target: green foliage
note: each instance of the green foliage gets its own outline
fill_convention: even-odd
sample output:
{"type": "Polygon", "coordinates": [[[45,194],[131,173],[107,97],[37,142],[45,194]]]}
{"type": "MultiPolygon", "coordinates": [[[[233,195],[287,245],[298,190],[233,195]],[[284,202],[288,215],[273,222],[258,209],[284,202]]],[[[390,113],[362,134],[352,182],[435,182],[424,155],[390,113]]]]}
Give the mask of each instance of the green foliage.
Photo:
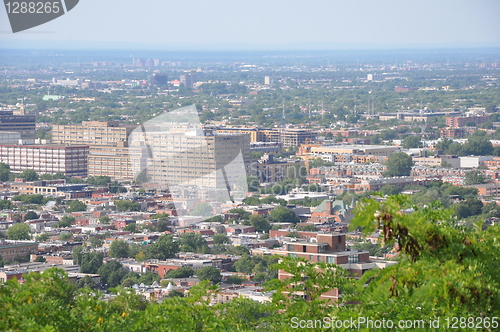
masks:
{"type": "Polygon", "coordinates": [[[226,234],[216,234],[212,236],[212,237],[214,244],[231,244],[231,240],[229,238],[226,234]]]}
{"type": "Polygon", "coordinates": [[[76,219],[74,217],[67,215],[66,215],[61,218],[61,221],[56,224],[56,227],[63,228],[72,226],[75,222],[76,219]]]}
{"type": "Polygon", "coordinates": [[[8,239],[13,240],[28,240],[31,238],[30,233],[30,229],[29,225],[20,223],[13,225],[9,227],[6,233],[8,239]]]}
{"type": "MultiPolygon", "coordinates": [[[[276,279],[272,280],[267,284],[266,289],[274,292],[272,296],[273,302],[282,312],[284,321],[289,321],[293,317],[304,317],[301,319],[312,319],[334,315],[342,308],[336,305],[332,306],[328,299],[321,298],[321,295],[326,293],[335,289],[342,289],[343,293],[348,294],[352,292],[355,288],[355,283],[353,279],[346,277],[349,275],[347,271],[333,264],[328,264],[324,262],[317,263],[313,263],[303,259],[292,259],[288,257],[284,257],[281,261],[273,265],[273,269],[279,269],[285,271],[291,276],[283,281],[276,279]]],[[[346,303],[349,298],[345,296],[345,299],[340,299],[341,303],[346,303]]]]}
{"type": "Polygon", "coordinates": [[[475,170],[477,171],[470,171],[465,173],[465,177],[464,184],[467,185],[483,184],[486,183],[487,178],[486,177],[482,172],[475,170]]]}
{"type": "Polygon", "coordinates": [[[300,225],[296,227],[296,230],[299,231],[314,232],[318,231],[317,227],[313,225],[300,225]]]}
{"type": "Polygon", "coordinates": [[[121,284],[122,281],[127,273],[127,272],[121,263],[115,260],[112,260],[102,265],[98,270],[101,280],[101,284],[105,285],[106,284],[110,287],[115,287],[121,284]]]}
{"type": "Polygon", "coordinates": [[[269,217],[272,221],[280,223],[298,223],[300,220],[292,210],[288,208],[283,206],[279,206],[274,209],[270,212],[269,217]]]}
{"type": "Polygon", "coordinates": [[[415,211],[408,214],[399,212],[411,206],[411,202],[404,196],[391,196],[384,202],[366,200],[358,204],[355,217],[352,222],[353,227],[361,227],[367,235],[379,228],[385,244],[398,243],[400,250],[400,259],[398,264],[378,271],[373,270],[363,276],[360,286],[370,280],[368,286],[361,290],[357,300],[367,304],[357,308],[360,316],[367,315],[377,320],[383,316],[387,319],[395,319],[404,313],[406,320],[424,316],[430,318],[459,316],[470,317],[485,315],[496,316],[500,311],[500,277],[494,267],[497,263],[500,247],[494,239],[498,237],[500,230],[496,227],[490,227],[486,231],[482,231],[482,222],[478,223],[471,229],[456,225],[453,217],[454,209],[443,209],[438,205],[422,208],[412,206],[415,211]]]}
{"type": "Polygon", "coordinates": [[[421,137],[417,136],[408,136],[403,139],[402,144],[403,148],[408,149],[416,148],[420,148],[423,146],[421,141],[421,137]]]}
{"type": "Polygon", "coordinates": [[[404,176],[409,176],[411,172],[412,166],[414,165],[413,162],[412,157],[403,152],[397,152],[390,155],[386,163],[386,170],[383,175],[387,177],[404,176]]]}
{"type": "Polygon", "coordinates": [[[111,181],[111,178],[108,176],[91,176],[87,178],[87,184],[95,186],[104,186],[108,185],[111,181]]]}
{"type": "Polygon", "coordinates": [[[464,156],[471,155],[481,156],[492,155],[494,151],[493,145],[487,137],[481,136],[473,136],[468,138],[467,142],[463,143],[464,144],[454,142],[450,139],[444,139],[436,144],[436,149],[439,150],[444,151],[445,154],[452,155],[464,156]]]}
{"type": "Polygon", "coordinates": [[[125,258],[129,257],[129,256],[130,251],[128,243],[122,240],[114,240],[111,244],[109,252],[109,256],[115,258],[125,258]]]}
{"type": "Polygon", "coordinates": [[[87,205],[81,201],[77,200],[72,200],[74,201],[71,201],[67,210],[65,211],[69,213],[73,212],[77,212],[86,211],[87,207],[87,205]]]}
{"type": "Polygon", "coordinates": [[[46,260],[46,258],[42,256],[37,256],[34,261],[35,262],[45,262],[46,260]]]}
{"type": "Polygon", "coordinates": [[[239,276],[231,276],[227,278],[226,283],[231,284],[241,284],[245,281],[248,280],[239,276]]]}
{"type": "Polygon", "coordinates": [[[59,240],[64,241],[69,241],[73,236],[74,235],[70,232],[62,232],[59,236],[59,240]]]}
{"type": "Polygon", "coordinates": [[[39,218],[38,214],[37,214],[33,211],[29,211],[24,215],[24,219],[25,221],[30,220],[35,220],[39,218]]]}
{"type": "Polygon", "coordinates": [[[126,225],[123,229],[125,231],[129,231],[133,233],[135,233],[139,232],[139,228],[138,230],[137,225],[136,223],[130,223],[126,225]]]}
{"type": "Polygon", "coordinates": [[[199,252],[203,253],[207,247],[207,242],[200,233],[191,232],[187,232],[182,234],[178,240],[180,246],[180,250],[186,252],[199,252]]]}
{"type": "Polygon", "coordinates": [[[217,284],[221,282],[222,278],[221,273],[220,275],[220,270],[214,267],[210,266],[206,266],[195,271],[197,278],[198,278],[203,281],[208,280],[214,284],[217,284]]]}
{"type": "Polygon", "coordinates": [[[36,237],[36,241],[39,242],[46,242],[50,237],[48,233],[43,233],[41,234],[36,237]]]}
{"type": "Polygon", "coordinates": [[[105,215],[103,217],[102,215],[99,219],[100,223],[103,224],[109,224],[111,220],[111,218],[109,216],[105,215]]]}
{"type": "Polygon", "coordinates": [[[11,173],[10,170],[10,166],[4,163],[0,163],[0,180],[1,182],[5,182],[8,181],[11,173]]]}
{"type": "Polygon", "coordinates": [[[158,240],[148,246],[146,250],[146,256],[149,258],[164,260],[169,258],[173,258],[179,251],[179,244],[173,240],[173,236],[165,234],[159,237],[158,240]]]}
{"type": "Polygon", "coordinates": [[[370,256],[374,256],[383,257],[385,253],[389,253],[391,249],[392,251],[392,246],[386,246],[382,247],[369,241],[367,242],[361,242],[355,243],[352,247],[352,249],[357,250],[359,250],[368,251],[370,256]]]}
{"type": "Polygon", "coordinates": [[[251,214],[251,213],[247,211],[242,208],[236,208],[228,211],[228,213],[233,213],[238,214],[238,220],[247,220],[250,218],[251,214]]]}
{"type": "Polygon", "coordinates": [[[13,205],[12,205],[11,201],[5,199],[0,201],[0,210],[9,210],[13,209],[13,205]]]}
{"type": "Polygon", "coordinates": [[[98,269],[103,265],[103,254],[99,252],[84,252],[81,246],[72,251],[73,253],[73,258],[74,264],[80,265],[80,269],[82,273],[89,273],[94,274],[98,273],[98,269]]]}
{"type": "Polygon", "coordinates": [[[165,278],[187,278],[193,276],[195,273],[195,271],[189,267],[183,267],[176,270],[169,270],[165,276],[165,278]]]}
{"type": "Polygon", "coordinates": [[[292,231],[294,232],[290,232],[285,235],[286,237],[297,238],[301,238],[301,235],[296,231],[292,231]]]}
{"type": "Polygon", "coordinates": [[[255,231],[262,232],[268,232],[270,229],[270,224],[268,220],[263,216],[258,214],[255,214],[250,216],[249,220],[251,225],[254,227],[255,231]]]}
{"type": "Polygon", "coordinates": [[[17,177],[25,179],[28,182],[34,181],[38,180],[38,175],[35,170],[29,169],[27,169],[17,176],[17,177]]]}
{"type": "Polygon", "coordinates": [[[480,200],[473,198],[475,199],[468,199],[464,201],[463,201],[456,205],[455,210],[456,215],[460,218],[466,218],[471,216],[478,215],[482,213],[483,204],[480,200]]]}
{"type": "Polygon", "coordinates": [[[140,211],[140,203],[136,202],[127,201],[123,200],[115,200],[114,203],[118,211],[122,211],[120,212],[127,211],[140,211]]]}
{"type": "Polygon", "coordinates": [[[21,194],[23,195],[18,195],[13,197],[12,200],[15,201],[21,201],[26,204],[43,204],[44,200],[44,199],[43,195],[39,194],[30,195],[26,194],[21,194]]]}

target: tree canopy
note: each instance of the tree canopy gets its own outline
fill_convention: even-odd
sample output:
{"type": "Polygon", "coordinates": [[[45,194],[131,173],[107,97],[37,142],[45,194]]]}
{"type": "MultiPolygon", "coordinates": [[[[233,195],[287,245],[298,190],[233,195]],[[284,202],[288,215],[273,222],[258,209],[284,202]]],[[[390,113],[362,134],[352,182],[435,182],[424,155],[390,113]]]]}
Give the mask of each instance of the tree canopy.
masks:
{"type": "Polygon", "coordinates": [[[19,223],[13,225],[9,227],[6,233],[8,239],[13,240],[28,240],[31,238],[30,233],[30,229],[29,225],[21,223],[19,223]]]}
{"type": "Polygon", "coordinates": [[[390,155],[386,163],[386,170],[383,175],[387,177],[404,176],[408,176],[411,174],[411,170],[414,164],[411,156],[403,152],[397,152],[390,155]]]}

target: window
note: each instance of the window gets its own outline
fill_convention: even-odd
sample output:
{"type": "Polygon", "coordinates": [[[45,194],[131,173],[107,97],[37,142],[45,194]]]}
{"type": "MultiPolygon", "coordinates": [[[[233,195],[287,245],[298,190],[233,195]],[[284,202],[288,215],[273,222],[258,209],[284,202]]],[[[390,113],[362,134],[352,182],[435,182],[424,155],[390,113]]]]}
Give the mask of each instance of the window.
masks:
{"type": "Polygon", "coordinates": [[[348,258],[348,262],[351,263],[358,263],[358,260],[359,256],[357,255],[350,255],[348,258]]]}
{"type": "Polygon", "coordinates": [[[327,256],[327,258],[326,262],[329,263],[335,263],[335,257],[333,256],[327,256]]]}

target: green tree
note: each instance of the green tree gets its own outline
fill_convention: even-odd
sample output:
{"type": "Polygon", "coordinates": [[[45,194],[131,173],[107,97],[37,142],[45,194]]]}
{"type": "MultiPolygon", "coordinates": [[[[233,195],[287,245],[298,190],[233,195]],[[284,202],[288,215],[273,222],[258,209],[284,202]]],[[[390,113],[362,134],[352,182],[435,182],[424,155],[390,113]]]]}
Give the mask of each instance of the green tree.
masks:
{"type": "Polygon", "coordinates": [[[299,231],[314,232],[318,231],[317,227],[313,225],[300,225],[296,227],[296,230],[299,231]]]}
{"type": "Polygon", "coordinates": [[[12,203],[11,202],[11,201],[5,199],[0,201],[0,210],[11,210],[13,207],[12,203]]]}
{"type": "MultiPolygon", "coordinates": [[[[364,201],[356,207],[355,216],[351,223],[353,228],[361,228],[365,234],[371,234],[378,229],[385,244],[398,244],[400,258],[398,264],[379,270],[373,270],[365,273],[361,279],[358,294],[350,299],[358,301],[363,304],[356,308],[356,317],[370,315],[371,319],[395,319],[404,312],[405,319],[416,319],[424,314],[430,319],[458,316],[480,316],[484,313],[500,312],[500,277],[491,264],[491,257],[497,257],[500,247],[495,240],[500,233],[498,228],[492,226],[482,231],[482,221],[469,228],[457,224],[453,218],[454,209],[444,209],[437,204],[424,208],[412,206],[409,198],[404,196],[391,196],[384,202],[378,202],[372,199],[364,201]],[[400,213],[410,207],[415,210],[411,213],[400,213]]],[[[354,314],[354,310],[348,310],[346,315],[354,314]]]]}
{"type": "Polygon", "coordinates": [[[34,261],[35,262],[45,262],[46,260],[47,259],[43,256],[37,256],[34,261]]]}
{"type": "Polygon", "coordinates": [[[386,170],[383,175],[387,177],[404,176],[408,176],[411,174],[411,170],[414,164],[413,163],[412,157],[403,152],[397,152],[390,155],[386,163],[386,170]]]}
{"type": "Polygon", "coordinates": [[[9,227],[6,233],[8,239],[13,240],[28,240],[31,238],[30,233],[30,229],[29,225],[21,223],[19,223],[13,225],[9,227]]]}
{"type": "Polygon", "coordinates": [[[76,219],[74,217],[67,215],[66,215],[62,217],[60,222],[56,224],[56,227],[63,228],[72,226],[75,222],[76,219]]]}
{"type": "Polygon", "coordinates": [[[140,211],[141,207],[140,208],[140,203],[136,202],[127,201],[123,200],[115,200],[114,203],[118,211],[140,211]]]}
{"type": "Polygon", "coordinates": [[[46,242],[50,237],[48,233],[43,233],[41,234],[36,237],[36,241],[39,242],[46,242]]]}
{"type": "Polygon", "coordinates": [[[416,148],[420,148],[423,146],[421,140],[422,139],[418,136],[408,136],[403,139],[402,144],[403,148],[408,149],[416,148]]]}
{"type": "Polygon", "coordinates": [[[90,236],[89,240],[90,244],[93,248],[97,248],[102,247],[103,243],[99,236],[90,236]]]}
{"type": "Polygon", "coordinates": [[[111,181],[111,178],[108,176],[94,176],[96,177],[91,176],[87,178],[87,182],[89,185],[100,186],[104,186],[108,185],[111,181]]]}
{"type": "Polygon", "coordinates": [[[146,250],[146,257],[151,258],[163,260],[175,257],[175,256],[179,251],[179,244],[173,240],[173,236],[165,234],[161,236],[153,243],[148,246],[146,250]]]}
{"type": "Polygon", "coordinates": [[[165,278],[187,278],[193,276],[195,273],[195,271],[189,267],[183,267],[176,270],[170,270],[166,273],[165,278]]]}
{"type": "Polygon", "coordinates": [[[109,216],[105,215],[103,217],[102,215],[99,219],[100,223],[103,224],[109,224],[111,220],[111,218],[109,216]]]}
{"type": "Polygon", "coordinates": [[[141,252],[138,252],[135,256],[136,261],[140,262],[146,260],[147,257],[146,256],[144,252],[143,251],[139,251],[141,252]]]}
{"type": "Polygon", "coordinates": [[[214,244],[231,244],[231,240],[229,238],[226,234],[216,234],[212,236],[212,237],[214,244]]]}
{"type": "Polygon", "coordinates": [[[62,232],[59,236],[59,240],[64,241],[69,241],[73,236],[74,235],[70,232],[62,232]]]}
{"type": "Polygon", "coordinates": [[[286,207],[280,206],[278,207],[277,207],[271,211],[269,216],[271,220],[275,222],[282,223],[286,222],[289,223],[298,223],[300,220],[292,210],[286,207]]]}
{"type": "Polygon", "coordinates": [[[114,240],[111,244],[109,252],[109,256],[115,258],[125,258],[129,257],[129,244],[126,242],[122,240],[114,240]]]}
{"type": "Polygon", "coordinates": [[[24,215],[24,219],[25,221],[30,220],[35,220],[39,218],[38,214],[37,214],[33,211],[29,211],[24,215]]]}
{"type": "Polygon", "coordinates": [[[120,285],[127,272],[121,263],[115,260],[112,260],[104,264],[98,269],[98,273],[101,279],[101,284],[106,284],[110,287],[115,287],[120,285]]]}
{"type": "Polygon", "coordinates": [[[239,276],[231,276],[227,278],[226,283],[231,284],[241,284],[245,281],[248,280],[239,276]]]}
{"type": "Polygon", "coordinates": [[[219,269],[216,268],[211,266],[208,266],[201,268],[196,271],[196,276],[201,280],[208,280],[212,282],[214,284],[220,283],[222,279],[222,277],[219,269]]]}
{"type": "Polygon", "coordinates": [[[207,246],[207,242],[200,233],[188,232],[187,233],[183,233],[178,240],[181,250],[187,252],[200,252],[204,251],[207,246]]]}
{"type": "Polygon", "coordinates": [[[228,211],[228,213],[233,213],[238,214],[238,219],[241,220],[248,220],[251,214],[251,213],[247,211],[242,208],[236,208],[228,211]]]}
{"type": "Polygon", "coordinates": [[[19,176],[19,177],[24,179],[29,182],[38,180],[38,175],[35,170],[29,169],[25,169],[19,176]]]}
{"type": "Polygon", "coordinates": [[[481,156],[492,155],[494,149],[492,143],[488,138],[484,137],[479,137],[475,136],[469,138],[465,144],[461,147],[460,155],[464,156],[469,155],[479,155],[481,156]]]}
{"type": "Polygon", "coordinates": [[[139,228],[138,230],[136,223],[130,223],[125,226],[123,230],[125,231],[129,231],[133,233],[135,233],[139,232],[139,228]]]}
{"type": "Polygon", "coordinates": [[[94,274],[98,273],[98,269],[103,265],[103,254],[99,252],[84,252],[81,246],[72,251],[73,253],[73,258],[74,264],[80,265],[80,271],[83,273],[87,273],[94,274]]]}
{"type": "Polygon", "coordinates": [[[253,270],[255,266],[255,263],[249,255],[243,255],[239,260],[234,263],[234,268],[235,268],[237,272],[242,273],[247,275],[252,273],[253,270]]]}
{"type": "Polygon", "coordinates": [[[10,170],[10,166],[4,163],[0,163],[0,180],[1,182],[5,182],[8,181],[11,173],[10,170]]]}
{"type": "Polygon", "coordinates": [[[257,214],[255,215],[251,215],[250,218],[250,224],[254,227],[255,231],[262,232],[268,232],[270,229],[270,224],[268,220],[264,217],[261,215],[257,214]]]}
{"type": "Polygon", "coordinates": [[[65,211],[69,213],[73,212],[77,212],[86,211],[87,209],[87,205],[84,203],[78,200],[75,200],[71,201],[67,210],[65,211]]]}
{"type": "Polygon", "coordinates": [[[477,171],[470,171],[465,173],[465,177],[464,184],[466,185],[485,184],[487,179],[482,172],[475,170],[477,171]]]}

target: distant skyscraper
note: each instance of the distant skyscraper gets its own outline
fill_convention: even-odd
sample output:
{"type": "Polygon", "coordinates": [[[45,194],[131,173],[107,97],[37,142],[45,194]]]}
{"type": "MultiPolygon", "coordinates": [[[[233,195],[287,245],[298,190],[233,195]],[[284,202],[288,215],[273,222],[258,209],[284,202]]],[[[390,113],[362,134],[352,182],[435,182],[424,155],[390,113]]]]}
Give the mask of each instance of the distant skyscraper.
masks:
{"type": "Polygon", "coordinates": [[[195,70],[191,70],[191,72],[183,75],[180,75],[180,83],[187,87],[193,87],[193,84],[197,82],[197,74],[195,70]]]}
{"type": "Polygon", "coordinates": [[[153,63],[155,67],[160,66],[161,62],[160,59],[155,59],[154,58],[153,63]]]}
{"type": "Polygon", "coordinates": [[[265,76],[264,80],[264,84],[266,85],[270,85],[271,84],[271,80],[270,76],[265,76]]]}

